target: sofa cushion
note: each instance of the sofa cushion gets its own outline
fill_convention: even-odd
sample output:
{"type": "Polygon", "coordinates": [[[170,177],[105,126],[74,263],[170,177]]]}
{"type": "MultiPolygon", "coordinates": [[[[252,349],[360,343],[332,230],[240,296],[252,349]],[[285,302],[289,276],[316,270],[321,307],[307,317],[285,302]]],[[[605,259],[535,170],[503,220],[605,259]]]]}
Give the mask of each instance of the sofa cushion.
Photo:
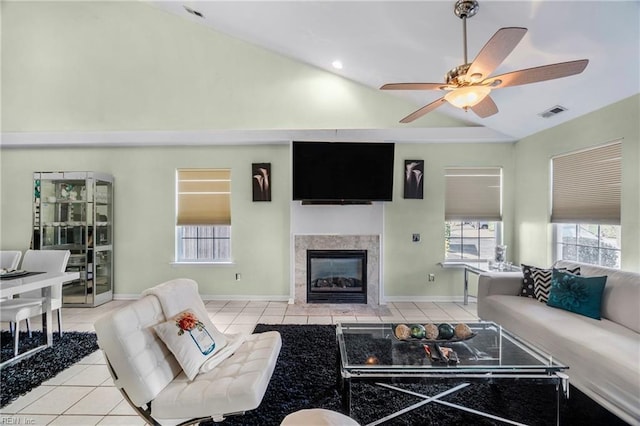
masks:
{"type": "Polygon", "coordinates": [[[603,291],[607,280],[607,276],[595,277],[589,277],[579,276],[555,269],[554,268],[552,276],[551,288],[547,304],[549,306],[562,309],[599,320],[601,319],[601,304],[603,291]]]}
{"type": "Polygon", "coordinates": [[[151,405],[151,415],[161,423],[180,423],[171,421],[173,419],[184,419],[210,416],[219,419],[225,414],[243,412],[257,408],[263,397],[275,368],[282,341],[279,333],[272,331],[263,333],[255,333],[247,337],[246,341],[229,357],[208,373],[199,374],[192,382],[182,373],[160,392],[151,405]]]}
{"type": "Polygon", "coordinates": [[[165,321],[160,303],[156,297],[144,297],[107,315],[100,317],[94,325],[98,338],[98,344],[119,376],[113,382],[120,388],[124,388],[128,396],[136,406],[142,407],[154,398],[163,389],[181,372],[180,366],[173,355],[153,330],[153,326],[165,321]]]}
{"type": "Polygon", "coordinates": [[[581,275],[588,276],[608,276],[607,283],[604,290],[602,299],[601,314],[602,318],[606,318],[630,329],[640,334],[640,309],[638,309],[638,300],[640,300],[640,276],[639,272],[624,271],[616,269],[568,261],[558,261],[554,266],[568,268],[580,266],[581,270],[581,275]]]}
{"type": "Polygon", "coordinates": [[[189,379],[193,380],[198,373],[202,365],[210,358],[217,355],[227,342],[225,336],[217,330],[210,320],[207,314],[194,309],[188,309],[176,315],[167,321],[154,326],[154,330],[160,338],[174,355],[176,359],[189,379]]]}

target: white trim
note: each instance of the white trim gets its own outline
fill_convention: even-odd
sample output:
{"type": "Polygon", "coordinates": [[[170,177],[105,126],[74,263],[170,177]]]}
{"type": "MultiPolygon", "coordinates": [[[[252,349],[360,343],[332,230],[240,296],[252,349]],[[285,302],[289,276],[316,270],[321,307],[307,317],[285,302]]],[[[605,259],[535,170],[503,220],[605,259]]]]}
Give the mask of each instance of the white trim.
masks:
{"type": "Polygon", "coordinates": [[[178,261],[173,261],[169,263],[173,267],[189,267],[194,266],[198,267],[211,266],[218,266],[227,267],[236,265],[235,261],[212,261],[200,262],[178,261]]]}
{"type": "Polygon", "coordinates": [[[486,127],[478,126],[465,127],[366,129],[314,129],[237,130],[181,131],[121,131],[101,132],[97,131],[77,132],[4,132],[0,134],[0,148],[110,146],[188,146],[259,144],[288,144],[293,140],[315,140],[338,141],[382,141],[406,143],[515,143],[517,139],[486,127]]]}
{"type": "MultiPolygon", "coordinates": [[[[445,302],[464,303],[464,296],[384,296],[384,301],[380,303],[383,304],[398,302],[445,302]]],[[[476,303],[477,301],[476,297],[469,295],[469,303],[476,303]]]]}
{"type": "MultiPolygon", "coordinates": [[[[201,294],[200,296],[203,301],[220,301],[218,300],[227,301],[266,301],[289,302],[289,295],[216,295],[201,294]]],[[[136,300],[140,298],[141,294],[122,294],[118,293],[113,295],[113,300],[136,300]]]]}

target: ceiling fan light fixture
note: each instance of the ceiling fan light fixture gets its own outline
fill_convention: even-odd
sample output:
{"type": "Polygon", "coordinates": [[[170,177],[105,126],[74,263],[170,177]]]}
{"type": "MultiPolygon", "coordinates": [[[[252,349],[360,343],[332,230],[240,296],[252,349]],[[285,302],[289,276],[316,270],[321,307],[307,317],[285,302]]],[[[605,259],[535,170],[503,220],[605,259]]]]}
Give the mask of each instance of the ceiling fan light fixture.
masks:
{"type": "Polygon", "coordinates": [[[459,108],[464,109],[475,106],[479,103],[491,92],[491,88],[486,86],[465,86],[447,93],[444,97],[446,101],[459,108]]]}

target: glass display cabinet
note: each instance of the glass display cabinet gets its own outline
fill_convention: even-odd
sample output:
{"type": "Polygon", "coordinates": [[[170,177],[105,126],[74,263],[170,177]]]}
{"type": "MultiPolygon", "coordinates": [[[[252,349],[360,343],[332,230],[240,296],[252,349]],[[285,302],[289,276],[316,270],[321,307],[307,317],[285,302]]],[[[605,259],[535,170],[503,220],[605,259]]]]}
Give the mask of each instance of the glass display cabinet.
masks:
{"type": "Polygon", "coordinates": [[[70,250],[71,254],[66,270],[80,272],[80,279],[63,285],[63,305],[68,306],[82,306],[93,307],[113,299],[113,176],[96,172],[35,172],[34,177],[33,229],[32,249],[45,250],[70,250]]]}

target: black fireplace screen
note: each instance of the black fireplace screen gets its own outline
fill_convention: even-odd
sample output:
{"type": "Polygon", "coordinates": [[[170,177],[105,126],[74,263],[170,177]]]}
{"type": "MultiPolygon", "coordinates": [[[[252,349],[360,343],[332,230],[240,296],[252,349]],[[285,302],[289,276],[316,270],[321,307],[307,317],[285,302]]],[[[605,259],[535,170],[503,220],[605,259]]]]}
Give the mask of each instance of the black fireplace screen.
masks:
{"type": "Polygon", "coordinates": [[[307,250],[307,302],[312,303],[366,303],[366,272],[367,250],[307,250]]]}

